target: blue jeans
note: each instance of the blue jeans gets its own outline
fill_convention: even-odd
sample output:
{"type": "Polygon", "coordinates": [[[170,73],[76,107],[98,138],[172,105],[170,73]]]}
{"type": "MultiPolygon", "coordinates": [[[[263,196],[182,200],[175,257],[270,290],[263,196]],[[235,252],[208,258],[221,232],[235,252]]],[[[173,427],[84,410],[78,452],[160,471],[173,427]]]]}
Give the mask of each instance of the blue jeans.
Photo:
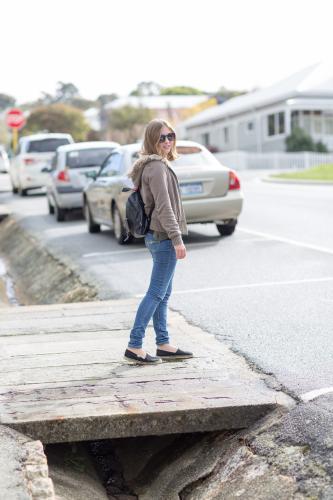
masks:
{"type": "Polygon", "coordinates": [[[153,323],[156,336],[156,344],[159,345],[169,343],[169,338],[167,328],[167,305],[172,289],[172,282],[177,261],[175,251],[173,246],[171,240],[165,240],[159,241],[155,239],[153,234],[150,232],[145,235],[145,243],[151,254],[153,259],[153,266],[149,288],[139,306],[133,327],[130,334],[130,339],[128,347],[135,348],[141,348],[146,328],[151,318],[153,318],[153,323]]]}

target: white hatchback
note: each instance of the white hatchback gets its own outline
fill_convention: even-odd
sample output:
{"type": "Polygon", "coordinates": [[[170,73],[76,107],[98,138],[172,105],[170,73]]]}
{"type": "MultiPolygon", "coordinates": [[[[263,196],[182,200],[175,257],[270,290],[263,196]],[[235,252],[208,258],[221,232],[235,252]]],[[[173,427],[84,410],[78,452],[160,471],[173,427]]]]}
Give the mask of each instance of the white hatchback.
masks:
{"type": "Polygon", "coordinates": [[[19,142],[19,146],[15,156],[11,159],[9,171],[13,193],[19,192],[20,196],[25,196],[28,190],[40,188],[47,184],[48,174],[45,170],[45,166],[50,164],[55,152],[59,146],[70,144],[74,142],[71,134],[57,133],[45,133],[43,134],[36,134],[22,137],[19,142]]]}
{"type": "Polygon", "coordinates": [[[65,220],[66,212],[70,210],[83,208],[83,199],[82,192],[94,175],[97,175],[101,165],[104,161],[112,152],[115,148],[119,147],[119,143],[108,141],[89,141],[59,147],[51,162],[50,166],[44,168],[44,170],[49,172],[47,184],[47,198],[49,213],[55,215],[58,222],[65,220]]]}

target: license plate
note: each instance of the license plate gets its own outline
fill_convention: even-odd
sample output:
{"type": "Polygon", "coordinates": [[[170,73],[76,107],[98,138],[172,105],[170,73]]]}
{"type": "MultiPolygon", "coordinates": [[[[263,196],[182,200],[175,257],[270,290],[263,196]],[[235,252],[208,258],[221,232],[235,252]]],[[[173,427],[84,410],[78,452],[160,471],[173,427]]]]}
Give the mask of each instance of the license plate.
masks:
{"type": "Polygon", "coordinates": [[[201,182],[195,182],[197,183],[192,183],[180,184],[180,188],[181,194],[187,196],[185,195],[201,194],[203,191],[203,187],[201,182]]]}

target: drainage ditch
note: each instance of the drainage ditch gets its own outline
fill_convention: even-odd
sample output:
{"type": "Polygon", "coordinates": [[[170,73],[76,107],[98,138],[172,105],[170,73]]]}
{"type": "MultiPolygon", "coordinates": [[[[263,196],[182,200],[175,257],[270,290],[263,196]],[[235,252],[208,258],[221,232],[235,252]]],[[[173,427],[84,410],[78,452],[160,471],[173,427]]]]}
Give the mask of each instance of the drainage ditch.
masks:
{"type": "Polygon", "coordinates": [[[0,258],[0,305],[18,306],[20,305],[14,283],[13,279],[9,273],[4,259],[0,258]]]}

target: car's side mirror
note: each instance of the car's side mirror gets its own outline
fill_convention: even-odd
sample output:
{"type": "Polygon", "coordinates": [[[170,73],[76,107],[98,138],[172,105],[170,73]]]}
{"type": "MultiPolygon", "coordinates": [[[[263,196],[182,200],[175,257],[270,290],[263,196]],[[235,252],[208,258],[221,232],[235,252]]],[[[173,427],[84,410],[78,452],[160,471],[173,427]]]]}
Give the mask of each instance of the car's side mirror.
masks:
{"type": "Polygon", "coordinates": [[[96,171],[90,171],[92,172],[86,172],[85,175],[88,179],[89,178],[93,180],[96,180],[97,176],[98,175],[96,171]]]}
{"type": "Polygon", "coordinates": [[[52,167],[48,165],[44,166],[41,170],[42,173],[51,173],[52,169],[52,167]]]}

